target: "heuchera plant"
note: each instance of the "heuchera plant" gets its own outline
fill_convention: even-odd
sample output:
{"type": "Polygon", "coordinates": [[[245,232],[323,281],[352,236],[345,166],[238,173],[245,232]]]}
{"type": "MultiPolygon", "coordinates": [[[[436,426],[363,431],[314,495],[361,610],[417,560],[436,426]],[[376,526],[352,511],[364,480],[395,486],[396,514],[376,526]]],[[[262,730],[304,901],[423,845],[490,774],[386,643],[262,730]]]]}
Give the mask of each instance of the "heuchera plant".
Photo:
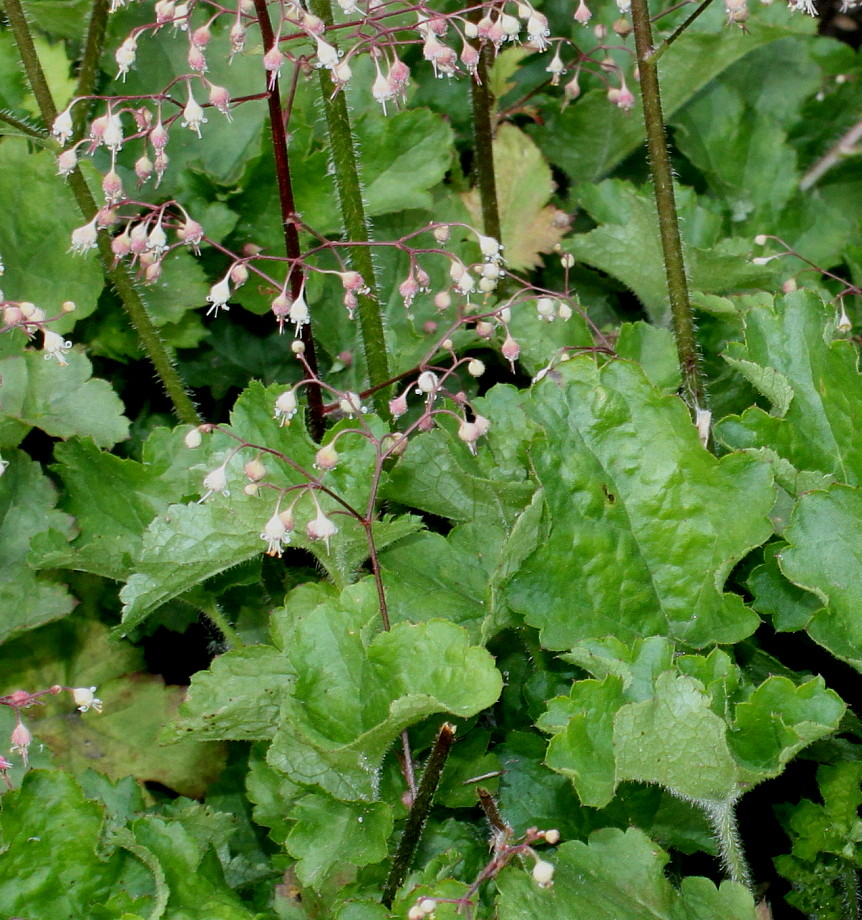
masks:
{"type": "Polygon", "coordinates": [[[862,281],[862,190],[854,160],[862,69],[849,48],[817,35],[811,0],[772,4],[562,0],[414,3],[398,0],[44,3],[3,0],[0,171],[3,334],[0,338],[0,650],[5,678],[0,716],[12,750],[0,758],[0,914],[34,920],[180,918],[592,918],[616,920],[858,916],[860,727],[852,678],[862,667],[862,450],[855,428],[862,404],[855,328],[862,281]]]}

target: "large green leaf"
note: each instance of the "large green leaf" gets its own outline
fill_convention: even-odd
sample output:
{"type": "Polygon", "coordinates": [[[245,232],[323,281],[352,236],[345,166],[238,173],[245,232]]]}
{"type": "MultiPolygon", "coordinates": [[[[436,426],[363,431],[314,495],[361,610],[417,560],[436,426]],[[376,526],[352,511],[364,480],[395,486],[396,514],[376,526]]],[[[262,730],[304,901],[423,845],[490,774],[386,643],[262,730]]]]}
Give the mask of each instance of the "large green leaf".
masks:
{"type": "Polygon", "coordinates": [[[813,614],[807,628],[812,638],[858,670],[862,670],[862,559],[862,493],[856,488],[836,485],[825,491],[816,491],[805,494],[799,499],[785,534],[789,547],[781,551],[778,558],[782,572],[796,585],[814,593],[823,605],[813,614]]]}
{"type": "Polygon", "coordinates": [[[117,874],[117,860],[104,861],[97,856],[105,810],[99,803],[87,800],[72,776],[62,772],[34,770],[25,777],[20,789],[4,794],[0,822],[4,851],[0,866],[0,902],[4,914],[11,917],[17,914],[37,920],[76,920],[89,914],[93,905],[102,901],[117,874]]]}
{"type": "Polygon", "coordinates": [[[745,316],[745,342],[728,347],[728,361],[773,403],[771,414],[756,406],[737,416],[730,416],[716,425],[716,436],[730,447],[769,447],[799,470],[818,470],[854,486],[862,482],[862,448],[855,428],[862,409],[862,377],[858,371],[858,351],[850,340],[833,339],[834,311],[812,293],[801,291],[776,298],[774,305],[753,307],[745,316]]]}
{"type": "MultiPolygon", "coordinates": [[[[595,181],[607,175],[627,156],[643,146],[645,135],[644,123],[639,114],[623,112],[608,102],[605,88],[587,92],[577,103],[558,113],[551,112],[543,130],[532,132],[547,157],[578,182],[595,181]]],[[[712,35],[691,30],[682,34],[663,56],[659,68],[665,117],[672,120],[673,114],[732,64],[756,49],[795,33],[812,31],[811,25],[802,17],[789,11],[770,13],[784,22],[772,26],[753,23],[747,33],[718,30],[712,35]]]]}
{"type": "MultiPolygon", "coordinates": [[[[576,199],[600,225],[588,233],[572,236],[562,244],[564,251],[620,280],[636,294],[654,322],[665,325],[669,320],[669,303],[657,212],[651,187],[637,189],[629,183],[618,180],[607,180],[603,183],[578,186],[575,192],[576,199]]],[[[686,245],[687,267],[693,289],[707,293],[722,293],[753,287],[768,281],[772,271],[753,265],[746,257],[751,245],[748,240],[723,239],[697,238],[697,231],[707,216],[699,205],[680,190],[679,197],[689,199],[687,203],[692,219],[683,223],[683,241],[686,245]]]]}
{"type": "Polygon", "coordinates": [[[268,754],[269,762],[298,782],[318,785],[336,798],[348,800],[373,799],[379,780],[378,770],[384,755],[401,730],[427,716],[442,712],[466,718],[495,703],[503,684],[490,655],[482,648],[470,646],[465,631],[451,622],[433,620],[419,624],[397,623],[391,631],[368,636],[368,612],[340,601],[324,602],[296,622],[288,653],[297,674],[293,694],[284,700],[280,725],[268,754]]]}
{"type": "Polygon", "coordinates": [[[555,868],[552,887],[542,890],[522,868],[513,866],[501,873],[498,879],[497,904],[500,920],[530,920],[539,916],[551,920],[570,920],[574,916],[588,916],[594,920],[711,920],[719,916],[727,920],[755,920],[755,907],[751,893],[742,885],[724,881],[718,888],[708,879],[697,877],[684,877],[678,890],[667,880],[663,871],[669,857],[638,829],[621,830],[609,828],[592,833],[588,842],[569,841],[562,844],[551,858],[555,868]]]}
{"type": "Polygon", "coordinates": [[[741,676],[726,654],[716,650],[709,656],[687,656],[674,660],[670,642],[656,638],[634,643],[629,650],[616,640],[589,644],[572,652],[572,660],[596,674],[596,679],[574,682],[569,696],[552,699],[538,726],[553,734],[545,761],[551,768],[570,777],[583,803],[599,807],[609,803],[619,781],[628,780],[657,783],[683,799],[703,803],[706,807],[731,806],[742,793],[763,780],[776,776],[801,748],[835,729],[843,714],[844,703],[817,678],[797,687],[786,678],[773,676],[755,688],[742,685],[741,676]]]}
{"type": "Polygon", "coordinates": [[[511,578],[503,593],[507,603],[541,631],[546,648],[565,649],[586,638],[613,635],[624,639],[655,634],[669,635],[694,646],[737,641],[754,631],[758,620],[738,596],[723,593],[723,585],[732,566],[772,532],[767,516],[775,497],[768,468],[755,459],[738,454],[717,459],[703,448],[682,402],[653,388],[639,368],[619,359],[600,368],[591,357],[583,356],[561,365],[559,382],[545,379],[524,402],[524,412],[544,429],[546,438],[532,449],[534,466],[544,489],[546,537],[511,578]]]}
{"type": "Polygon", "coordinates": [[[0,608],[3,612],[0,628],[0,643],[15,634],[65,616],[72,611],[75,602],[64,587],[39,577],[26,563],[31,540],[52,529],[63,542],[71,535],[73,524],[69,516],[55,509],[57,495],[52,483],[43,474],[39,465],[22,452],[16,451],[5,456],[10,465],[0,477],[0,608]]]}

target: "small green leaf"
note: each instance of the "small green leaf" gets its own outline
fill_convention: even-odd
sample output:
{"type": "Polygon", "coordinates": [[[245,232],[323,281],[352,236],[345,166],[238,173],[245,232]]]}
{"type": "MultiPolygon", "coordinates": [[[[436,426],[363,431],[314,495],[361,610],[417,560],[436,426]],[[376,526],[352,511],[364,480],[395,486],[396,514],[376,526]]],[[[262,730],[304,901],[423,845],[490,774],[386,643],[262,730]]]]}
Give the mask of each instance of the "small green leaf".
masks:
{"type": "Polygon", "coordinates": [[[858,353],[850,340],[832,340],[829,334],[835,311],[811,292],[799,291],[777,298],[773,306],[764,305],[751,309],[745,317],[745,343],[729,346],[730,362],[774,404],[771,415],[754,406],[739,416],[730,416],[716,425],[716,437],[731,447],[770,447],[799,470],[818,470],[855,486],[862,482],[862,447],[856,434],[856,421],[862,411],[862,377],[858,372],[858,353]]]}
{"type": "Polygon", "coordinates": [[[383,802],[340,802],[328,795],[317,792],[299,799],[290,815],[296,822],[285,843],[286,850],[299,860],[296,870],[301,882],[320,891],[331,874],[343,869],[343,865],[364,866],[381,861],[388,856],[388,841],[394,822],[391,808],[383,802]]]}
{"type": "Polygon", "coordinates": [[[466,632],[452,623],[436,620],[415,624],[401,623],[373,638],[366,637],[367,613],[343,602],[324,602],[296,623],[294,639],[287,651],[298,675],[293,695],[284,701],[281,724],[268,754],[269,762],[299,782],[317,785],[341,800],[371,799],[376,788],[381,761],[399,731],[439,711],[466,718],[491,705],[499,696],[503,683],[490,655],[482,648],[469,646],[466,632]]]}
{"type": "Polygon", "coordinates": [[[8,424],[3,425],[4,440],[0,446],[15,446],[30,428],[38,428],[53,437],[66,439],[73,436],[90,437],[98,446],[109,448],[128,437],[129,421],[122,415],[123,405],[108,382],[91,378],[92,364],[78,349],[67,354],[68,366],[60,366],[55,360],[48,360],[39,352],[29,350],[20,356],[10,356],[0,361],[0,418],[18,423],[17,435],[7,434],[8,424]]]}
{"type": "Polygon", "coordinates": [[[69,516],[55,509],[56,493],[51,481],[42,474],[40,466],[23,453],[16,451],[5,456],[10,465],[0,477],[0,605],[4,612],[0,629],[0,643],[15,634],[66,616],[74,608],[74,600],[63,587],[39,577],[25,562],[32,541],[50,530],[63,542],[72,534],[73,522],[69,516]]]}
{"type": "Polygon", "coordinates": [[[855,488],[836,485],[825,491],[806,493],[800,498],[785,533],[789,546],[779,554],[779,564],[782,572],[794,584],[817,595],[823,605],[814,614],[807,628],[812,638],[858,670],[862,670],[862,623],[859,616],[862,603],[862,492],[855,488]]]}

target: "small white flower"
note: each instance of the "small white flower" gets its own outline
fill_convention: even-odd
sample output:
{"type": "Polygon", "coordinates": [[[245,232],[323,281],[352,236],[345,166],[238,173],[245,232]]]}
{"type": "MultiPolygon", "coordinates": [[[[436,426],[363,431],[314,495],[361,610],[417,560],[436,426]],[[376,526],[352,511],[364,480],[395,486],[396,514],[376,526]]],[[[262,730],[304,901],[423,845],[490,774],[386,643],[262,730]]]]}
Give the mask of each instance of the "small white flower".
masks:
{"type": "Polygon", "coordinates": [[[119,152],[122,148],[124,139],[123,134],[122,123],[119,115],[110,113],[107,117],[101,140],[107,149],[114,152],[119,152]]]}
{"type": "Polygon", "coordinates": [[[183,111],[183,118],[182,125],[195,132],[201,138],[200,129],[201,125],[207,122],[203,108],[199,104],[194,97],[189,84],[189,96],[188,101],[183,111]]]}
{"type": "Polygon", "coordinates": [[[417,382],[417,393],[424,394],[430,394],[437,388],[438,382],[437,375],[430,371],[426,371],[419,375],[417,382]]]}
{"type": "Polygon", "coordinates": [[[338,533],[338,528],[330,518],[323,514],[322,510],[318,508],[317,516],[307,524],[306,531],[308,538],[312,540],[324,540],[328,553],[330,550],[330,538],[338,533]]]}
{"type": "Polygon", "coordinates": [[[206,299],[211,305],[207,311],[207,315],[217,315],[220,308],[229,311],[227,302],[231,296],[231,292],[228,273],[222,280],[213,285],[206,299]]]}
{"type": "Polygon", "coordinates": [[[117,77],[122,79],[124,83],[126,75],[134,64],[136,59],[137,43],[134,35],[130,35],[121,45],[115,53],[115,60],[119,67],[117,77]]]}
{"type": "Polygon", "coordinates": [[[490,261],[495,261],[499,259],[502,247],[496,239],[490,236],[479,235],[478,240],[479,246],[483,256],[490,261]]]}
{"type": "Polygon", "coordinates": [[[203,481],[204,488],[208,491],[201,498],[199,504],[205,501],[213,494],[220,492],[226,496],[230,494],[227,487],[226,462],[214,470],[207,474],[203,481]]]}
{"type": "Polygon", "coordinates": [[[550,887],[553,883],[554,867],[551,863],[541,859],[537,859],[532,872],[532,877],[539,887],[544,888],[550,887]]]}
{"type": "Polygon", "coordinates": [[[300,291],[297,297],[291,304],[288,314],[288,319],[295,325],[295,336],[299,337],[302,331],[302,327],[310,322],[310,312],[302,291],[300,291]]]}
{"type": "Polygon", "coordinates": [[[337,66],[339,62],[339,56],[338,52],[333,46],[319,38],[317,40],[317,58],[320,66],[331,69],[337,66]]]}
{"type": "Polygon", "coordinates": [[[196,449],[200,447],[202,442],[202,435],[200,429],[196,427],[188,431],[184,438],[184,442],[187,448],[192,449],[196,449]]]}
{"type": "Polygon", "coordinates": [[[274,418],[280,421],[281,426],[289,425],[291,420],[296,414],[298,409],[298,405],[295,393],[291,389],[281,394],[276,401],[274,418]]]}
{"type": "Polygon", "coordinates": [[[72,691],[75,704],[81,712],[85,712],[92,708],[97,712],[102,712],[103,703],[101,699],[94,696],[97,688],[94,686],[87,688],[76,688],[72,691]]]}
{"type": "Polygon", "coordinates": [[[289,543],[291,536],[277,509],[266,523],[263,531],[260,535],[261,539],[267,542],[266,555],[281,557],[282,553],[283,547],[289,543]]]}
{"type": "Polygon", "coordinates": [[[96,216],[89,223],[74,230],[71,236],[71,244],[70,251],[77,254],[82,254],[96,247],[98,237],[96,223],[96,216]]]}
{"type": "Polygon", "coordinates": [[[73,131],[73,125],[71,113],[71,105],[56,117],[52,126],[52,133],[58,140],[62,146],[71,138],[73,131]]]}
{"type": "Polygon", "coordinates": [[[68,176],[73,172],[77,165],[77,153],[74,147],[62,152],[57,159],[58,175],[63,176],[68,176]]]}
{"type": "Polygon", "coordinates": [[[349,417],[354,417],[364,413],[366,410],[362,407],[359,395],[353,392],[347,391],[339,401],[339,408],[342,413],[349,417]]]}
{"type": "Polygon", "coordinates": [[[49,360],[54,357],[61,366],[68,366],[68,361],[64,358],[72,347],[72,342],[63,340],[62,336],[51,330],[45,329],[43,331],[44,340],[43,347],[45,360],[49,360]]]}

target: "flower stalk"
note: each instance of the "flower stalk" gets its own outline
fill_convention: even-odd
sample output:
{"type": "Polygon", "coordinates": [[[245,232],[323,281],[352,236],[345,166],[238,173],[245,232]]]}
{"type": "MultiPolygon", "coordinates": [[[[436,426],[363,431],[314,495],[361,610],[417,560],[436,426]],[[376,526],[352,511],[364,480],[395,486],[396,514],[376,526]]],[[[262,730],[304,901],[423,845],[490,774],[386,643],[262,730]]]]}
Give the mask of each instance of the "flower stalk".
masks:
{"type": "Polygon", "coordinates": [[[455,739],[455,726],[445,722],[440,729],[427,762],[414,800],[406,821],[404,830],[383,890],[382,902],[385,907],[390,908],[401,885],[408,872],[421,838],[422,831],[426,822],[444,768],[455,739]]]}
{"type": "MultiPolygon", "coordinates": [[[[152,363],[179,420],[189,424],[197,424],[200,420],[194,405],[185,388],[129,274],[122,265],[115,265],[109,239],[101,232],[96,243],[104,274],[117,292],[145,352],[152,363]]],[[[5,0],[5,12],[16,43],[21,61],[44,123],[51,126],[58,113],[37,53],[20,0],[5,0]]],[[[85,220],[91,220],[97,211],[98,207],[80,170],[76,167],[68,176],[72,193],[85,220]]]]}
{"type": "MultiPolygon", "coordinates": [[[[267,75],[268,83],[267,99],[270,118],[270,128],[281,214],[284,231],[285,252],[295,266],[301,258],[301,251],[287,147],[286,131],[277,72],[267,75]]],[[[325,416],[322,391],[320,385],[310,384],[307,389],[309,405],[309,421],[310,433],[315,440],[320,441],[325,431],[325,416]]],[[[268,51],[277,50],[277,39],[271,24],[266,0],[254,0],[264,47],[268,51]]],[[[305,347],[304,357],[313,378],[319,379],[316,351],[310,322],[302,325],[300,336],[305,347]]],[[[292,300],[296,301],[301,295],[304,283],[303,271],[294,270],[290,278],[292,300]]]]}
{"type": "MultiPolygon", "coordinates": [[[[358,164],[345,93],[336,86],[328,68],[320,68],[320,80],[323,103],[342,218],[347,239],[364,245],[370,241],[369,226],[364,207],[358,164]]],[[[389,418],[388,387],[382,386],[390,380],[387,351],[378,291],[370,246],[360,245],[351,249],[352,266],[363,278],[369,293],[358,294],[358,313],[369,382],[376,412],[383,418],[389,418]]],[[[310,9],[329,29],[333,24],[332,9],[329,0],[311,0],[310,9]]]]}
{"type": "Polygon", "coordinates": [[[634,31],[649,162],[658,214],[660,235],[674,332],[682,378],[682,395],[693,415],[705,409],[706,392],[688,286],[673,185],[673,178],[663,115],[659,81],[647,0],[632,0],[631,12],[634,31]]]}

